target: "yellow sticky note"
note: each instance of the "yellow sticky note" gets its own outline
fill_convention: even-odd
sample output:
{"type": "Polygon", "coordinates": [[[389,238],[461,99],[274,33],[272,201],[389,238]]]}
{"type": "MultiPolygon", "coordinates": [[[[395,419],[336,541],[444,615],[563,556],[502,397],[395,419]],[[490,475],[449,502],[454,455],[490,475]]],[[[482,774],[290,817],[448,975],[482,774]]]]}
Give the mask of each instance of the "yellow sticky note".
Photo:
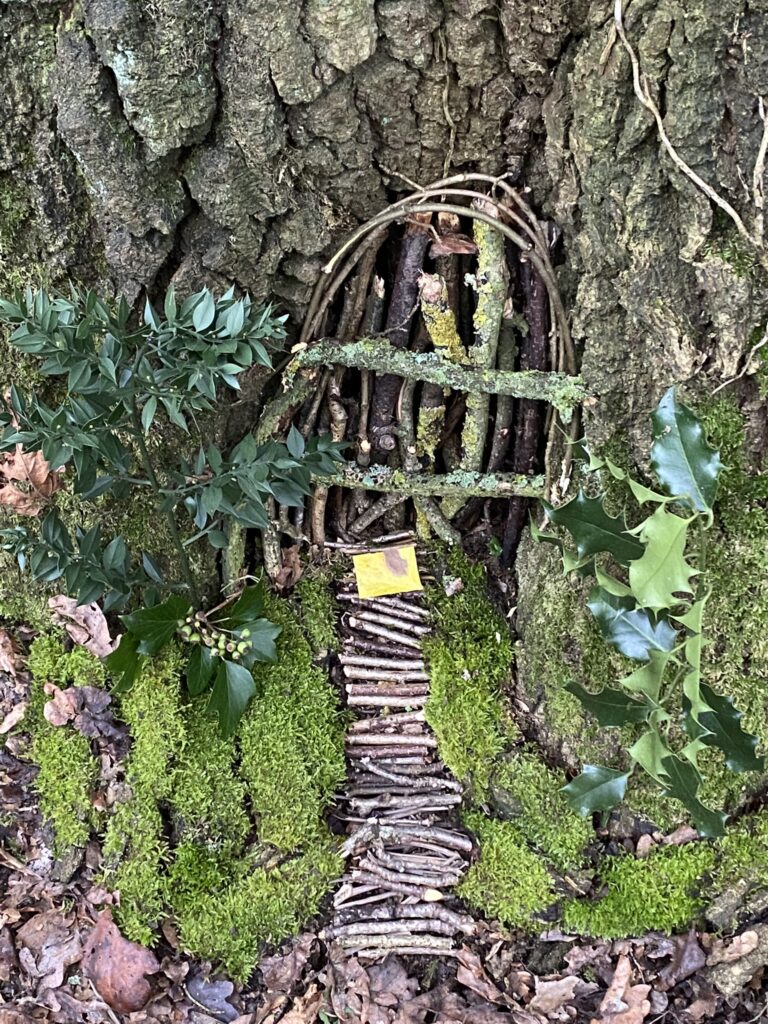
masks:
{"type": "Polygon", "coordinates": [[[406,545],[353,556],[353,562],[359,595],[362,599],[424,590],[419,574],[414,545],[406,545]]]}

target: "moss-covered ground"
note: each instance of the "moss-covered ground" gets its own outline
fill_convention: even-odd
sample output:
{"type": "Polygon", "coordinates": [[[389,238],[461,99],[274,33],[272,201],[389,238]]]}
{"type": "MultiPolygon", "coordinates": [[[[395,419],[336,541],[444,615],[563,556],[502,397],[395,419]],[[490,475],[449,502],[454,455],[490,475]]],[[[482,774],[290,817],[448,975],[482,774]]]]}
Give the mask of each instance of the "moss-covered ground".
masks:
{"type": "Polygon", "coordinates": [[[341,869],[338,846],[323,822],[325,810],[344,775],[343,720],[325,671],[318,666],[301,621],[311,616],[326,645],[333,645],[332,608],[325,580],[322,587],[305,586],[302,591],[312,595],[306,607],[271,598],[268,614],[282,625],[277,664],[259,666],[254,673],[258,691],[234,738],[222,739],[204,698],[189,699],[180,680],[181,652],[173,650],[152,660],[130,690],[117,698],[116,715],[128,725],[132,741],[126,761],[124,796],[107,812],[95,812],[91,798],[99,767],[88,740],[69,726],[54,728],[43,717],[44,683],[105,685],[103,666],[79,647],[69,652],[59,637],[45,633],[33,642],[29,662],[34,679],[31,758],[41,767],[36,781],[43,813],[53,824],[58,852],[84,844],[91,834],[102,834],[102,883],[121,893],[114,917],[127,937],[150,945],[162,920],[174,920],[183,946],[191,953],[218,961],[232,977],[247,979],[265,943],[278,941],[295,931],[315,913],[341,869]]]}

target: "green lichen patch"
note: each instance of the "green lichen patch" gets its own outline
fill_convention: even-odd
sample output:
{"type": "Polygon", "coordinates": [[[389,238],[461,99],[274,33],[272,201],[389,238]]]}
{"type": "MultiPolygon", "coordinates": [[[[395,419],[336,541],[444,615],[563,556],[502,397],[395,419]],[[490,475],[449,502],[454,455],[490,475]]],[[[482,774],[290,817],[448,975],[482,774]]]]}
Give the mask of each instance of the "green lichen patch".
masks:
{"type": "Polygon", "coordinates": [[[336,701],[323,670],[314,665],[312,649],[295,617],[286,605],[273,599],[269,603],[265,614],[284,629],[278,641],[277,664],[260,666],[253,672],[258,692],[242,721],[239,733],[242,756],[241,775],[246,784],[254,811],[258,815],[260,839],[287,851],[316,838],[321,830],[321,814],[345,774],[342,721],[336,701]]]}
{"type": "Polygon", "coordinates": [[[577,867],[582,861],[585,849],[594,837],[591,822],[572,811],[560,790],[567,780],[564,775],[553,770],[530,748],[513,753],[500,763],[491,780],[491,799],[495,808],[509,823],[521,840],[537,848],[557,870],[565,871],[577,867]]]}
{"type": "Polygon", "coordinates": [[[512,648],[507,623],[488,598],[484,566],[471,564],[461,552],[453,551],[448,557],[448,570],[463,581],[463,589],[449,598],[439,585],[428,592],[428,600],[434,616],[434,634],[424,641],[424,652],[429,664],[430,693],[426,708],[426,719],[438,738],[440,756],[455,777],[471,784],[475,797],[481,800],[486,793],[494,761],[517,731],[505,717],[502,701],[502,688],[511,671],[512,648]]]}
{"type": "Polygon", "coordinates": [[[464,823],[475,834],[480,846],[480,855],[457,889],[458,894],[472,907],[509,926],[535,932],[541,928],[540,914],[557,900],[551,879],[544,860],[520,841],[519,832],[511,823],[492,819],[479,812],[465,814],[464,823]]]}
{"type": "MultiPolygon", "coordinates": [[[[234,879],[220,891],[203,900],[190,900],[179,915],[181,939],[185,947],[196,955],[221,960],[230,976],[239,981],[246,981],[256,963],[261,947],[266,943],[276,943],[289,934],[293,934],[315,914],[334,880],[342,875],[343,863],[332,840],[320,837],[299,856],[270,869],[255,867],[244,862],[234,879]]],[[[210,873],[206,884],[217,881],[216,869],[209,860],[207,869],[210,873]]],[[[197,871],[206,868],[198,862],[197,871]]]]}
{"type": "Polygon", "coordinates": [[[645,860],[627,855],[604,858],[599,866],[599,881],[607,892],[598,900],[571,900],[564,905],[563,926],[568,931],[605,938],[616,938],[643,934],[651,930],[673,933],[687,928],[700,912],[702,904],[699,894],[703,877],[713,870],[716,858],[715,849],[710,843],[699,842],[681,846],[656,847],[645,860]]]}

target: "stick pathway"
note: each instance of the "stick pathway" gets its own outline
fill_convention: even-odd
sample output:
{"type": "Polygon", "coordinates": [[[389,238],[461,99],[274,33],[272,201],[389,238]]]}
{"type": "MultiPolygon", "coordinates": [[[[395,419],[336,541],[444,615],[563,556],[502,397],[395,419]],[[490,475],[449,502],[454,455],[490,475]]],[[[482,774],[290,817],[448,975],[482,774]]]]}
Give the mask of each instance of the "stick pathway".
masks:
{"type": "Polygon", "coordinates": [[[449,955],[461,938],[475,931],[474,919],[456,909],[452,891],[466,872],[474,847],[472,837],[462,828],[457,811],[462,800],[462,785],[451,777],[437,754],[437,742],[426,722],[424,709],[429,693],[429,673],[422,655],[422,639],[431,632],[430,616],[419,594],[369,600],[359,599],[354,583],[341,583],[337,597],[342,606],[341,629],[344,642],[340,659],[346,682],[347,702],[357,715],[347,733],[348,782],[341,806],[351,833],[342,848],[348,860],[343,882],[335,897],[332,924],[322,934],[348,954],[375,960],[393,952],[403,955],[449,955]]]}

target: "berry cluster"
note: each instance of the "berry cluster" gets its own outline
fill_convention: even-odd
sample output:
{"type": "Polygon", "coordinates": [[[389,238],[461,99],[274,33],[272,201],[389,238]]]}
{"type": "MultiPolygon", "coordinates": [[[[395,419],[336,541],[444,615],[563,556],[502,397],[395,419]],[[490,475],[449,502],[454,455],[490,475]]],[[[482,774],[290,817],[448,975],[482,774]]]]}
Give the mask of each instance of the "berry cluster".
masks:
{"type": "Polygon", "coordinates": [[[199,612],[187,617],[184,625],[179,629],[180,634],[185,641],[192,644],[202,644],[209,648],[213,657],[226,657],[234,661],[239,661],[252,646],[249,628],[244,628],[236,635],[230,631],[224,631],[209,623],[203,613],[199,612]]]}

